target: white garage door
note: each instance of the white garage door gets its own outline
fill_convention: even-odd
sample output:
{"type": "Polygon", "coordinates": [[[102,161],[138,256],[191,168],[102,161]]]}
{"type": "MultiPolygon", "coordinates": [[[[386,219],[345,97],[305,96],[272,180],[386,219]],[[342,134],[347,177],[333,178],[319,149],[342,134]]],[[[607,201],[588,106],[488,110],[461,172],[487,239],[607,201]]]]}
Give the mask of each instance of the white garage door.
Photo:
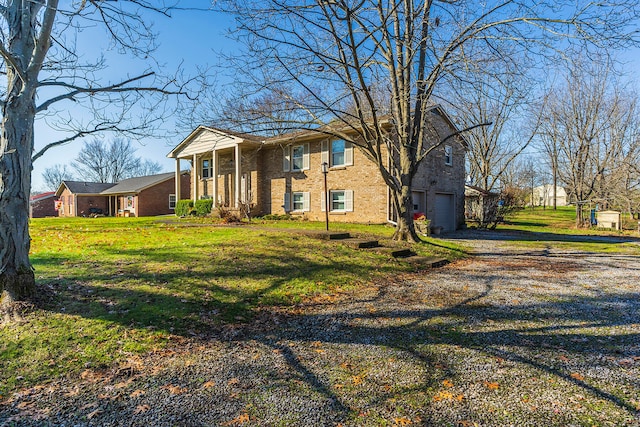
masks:
{"type": "Polygon", "coordinates": [[[444,231],[454,231],[456,222],[455,215],[454,200],[454,196],[450,194],[438,194],[437,192],[435,200],[435,218],[434,225],[442,227],[444,231]]]}

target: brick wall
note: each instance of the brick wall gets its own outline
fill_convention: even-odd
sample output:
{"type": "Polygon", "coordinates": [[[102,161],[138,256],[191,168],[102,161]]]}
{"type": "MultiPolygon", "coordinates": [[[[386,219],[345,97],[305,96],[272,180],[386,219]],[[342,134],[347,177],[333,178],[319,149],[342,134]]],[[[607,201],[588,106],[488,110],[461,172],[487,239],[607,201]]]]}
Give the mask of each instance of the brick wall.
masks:
{"type": "MultiPolygon", "coordinates": [[[[283,172],[283,148],[277,145],[263,148],[259,164],[258,180],[261,188],[258,205],[262,207],[261,214],[284,214],[284,192],[310,192],[310,208],[308,212],[292,212],[293,215],[299,215],[315,221],[324,221],[325,213],[320,209],[324,192],[324,176],[321,170],[321,140],[309,142],[309,169],[298,172],[283,172]]],[[[367,159],[358,147],[353,148],[353,165],[329,169],[327,176],[327,190],[353,190],[353,212],[329,212],[329,221],[371,223],[385,223],[387,216],[387,190],[376,164],[367,159]]]]}
{"type": "Polygon", "coordinates": [[[106,214],[108,211],[108,199],[106,196],[94,195],[73,195],[66,187],[61,194],[60,199],[63,203],[62,207],[58,212],[58,216],[71,217],[76,216],[89,216],[89,208],[96,208],[101,209],[106,214]]]}
{"type": "MultiPolygon", "coordinates": [[[[253,193],[254,215],[287,213],[284,207],[285,193],[302,192],[309,194],[309,211],[291,211],[292,215],[303,216],[311,220],[324,221],[325,213],[321,209],[321,203],[324,196],[324,176],[321,171],[322,156],[321,151],[323,138],[308,141],[309,169],[297,172],[285,172],[283,166],[285,144],[267,144],[256,150],[243,147],[242,160],[242,171],[249,174],[253,193]]],[[[360,149],[353,146],[353,165],[331,168],[327,176],[328,190],[349,190],[353,192],[353,210],[345,212],[330,212],[330,221],[370,223],[385,223],[388,218],[389,202],[388,189],[383,180],[377,165],[366,157],[360,149]]],[[[460,138],[452,138],[448,142],[432,151],[422,164],[414,179],[414,191],[420,192],[425,202],[427,217],[433,220],[436,210],[436,196],[440,194],[452,196],[454,205],[456,228],[464,225],[464,216],[465,146],[460,138]],[[445,165],[445,145],[452,148],[452,165],[445,165]]],[[[201,179],[201,159],[193,176],[198,180],[199,194],[213,195],[213,179],[218,179],[218,193],[223,202],[234,205],[234,172],[231,149],[219,154],[219,174],[214,174],[215,178],[201,179]]],[[[433,134],[425,136],[428,140],[439,141],[453,132],[448,122],[434,109],[430,117],[433,134]]],[[[300,145],[300,142],[293,142],[290,146],[300,145]]]]}
{"type": "Polygon", "coordinates": [[[30,203],[30,214],[32,218],[41,218],[53,216],[57,216],[59,214],[55,208],[55,201],[58,198],[55,195],[35,200],[30,203]]]}
{"type": "MultiPolygon", "coordinates": [[[[135,210],[136,216],[153,216],[158,215],[173,214],[174,210],[169,208],[169,194],[175,194],[175,177],[150,188],[143,190],[136,196],[135,205],[135,210]]],[[[181,177],[181,198],[189,198],[190,194],[190,175],[184,173],[181,177]]]]}

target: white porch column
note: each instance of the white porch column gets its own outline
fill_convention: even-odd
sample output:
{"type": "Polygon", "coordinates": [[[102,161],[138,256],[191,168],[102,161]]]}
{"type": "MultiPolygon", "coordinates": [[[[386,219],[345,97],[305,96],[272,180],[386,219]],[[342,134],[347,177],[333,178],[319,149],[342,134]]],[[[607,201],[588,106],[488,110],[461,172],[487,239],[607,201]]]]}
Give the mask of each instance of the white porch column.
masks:
{"type": "Polygon", "coordinates": [[[197,154],[193,154],[192,180],[192,199],[195,203],[198,199],[198,169],[197,154]]]}
{"type": "Polygon", "coordinates": [[[180,163],[180,159],[176,157],[175,168],[175,194],[176,202],[181,199],[181,176],[180,163]]]}
{"type": "Polygon", "coordinates": [[[241,150],[239,144],[235,144],[235,186],[234,190],[235,200],[234,204],[235,208],[239,208],[240,195],[241,179],[241,150]]]}
{"type": "Polygon", "coordinates": [[[214,149],[212,153],[212,171],[211,176],[213,180],[212,185],[213,208],[217,207],[218,201],[218,152],[214,149]]]}

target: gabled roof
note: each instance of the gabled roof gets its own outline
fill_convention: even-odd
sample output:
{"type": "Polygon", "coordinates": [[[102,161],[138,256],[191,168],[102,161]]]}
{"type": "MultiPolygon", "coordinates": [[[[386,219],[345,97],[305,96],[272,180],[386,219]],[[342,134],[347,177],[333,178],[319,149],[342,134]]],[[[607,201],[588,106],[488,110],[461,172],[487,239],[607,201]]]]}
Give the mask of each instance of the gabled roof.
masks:
{"type": "Polygon", "coordinates": [[[50,191],[52,192],[44,192],[39,194],[33,195],[30,197],[30,201],[33,202],[44,199],[57,196],[56,195],[56,192],[50,191]]]}
{"type": "Polygon", "coordinates": [[[207,133],[215,135],[217,139],[203,142],[205,151],[213,150],[216,145],[218,144],[220,139],[227,139],[239,144],[259,144],[266,138],[262,136],[215,128],[201,125],[199,126],[193,131],[170,152],[166,157],[173,158],[179,158],[184,150],[193,142],[199,138],[202,134],[207,133]]]}
{"type": "MultiPolygon", "coordinates": [[[[201,125],[194,130],[166,156],[170,158],[190,158],[193,154],[197,155],[214,150],[224,148],[229,148],[238,144],[258,145],[259,144],[272,145],[315,140],[332,135],[347,134],[354,133],[354,129],[361,127],[360,121],[351,124],[336,120],[314,129],[303,129],[269,137],[232,131],[231,130],[215,128],[201,125]]],[[[435,104],[428,107],[425,113],[437,114],[455,133],[460,131],[440,104],[435,104]]],[[[385,115],[378,118],[381,126],[389,127],[393,122],[393,118],[389,115],[385,115]]],[[[458,133],[457,137],[461,140],[467,150],[468,144],[463,134],[458,133]]],[[[424,115],[426,120],[431,120],[428,116],[424,115]]]]}
{"type": "Polygon", "coordinates": [[[64,180],[60,185],[56,193],[57,196],[60,196],[64,190],[65,186],[72,194],[93,195],[98,195],[103,191],[117,184],[112,183],[98,183],[94,182],[74,181],[70,181],[64,180]]]}
{"type": "MultiPolygon", "coordinates": [[[[102,195],[109,195],[129,193],[138,193],[148,188],[163,182],[174,178],[175,174],[174,172],[138,177],[123,180],[109,188],[101,192],[102,195]]],[[[187,171],[183,171],[181,174],[189,173],[187,171]]]]}

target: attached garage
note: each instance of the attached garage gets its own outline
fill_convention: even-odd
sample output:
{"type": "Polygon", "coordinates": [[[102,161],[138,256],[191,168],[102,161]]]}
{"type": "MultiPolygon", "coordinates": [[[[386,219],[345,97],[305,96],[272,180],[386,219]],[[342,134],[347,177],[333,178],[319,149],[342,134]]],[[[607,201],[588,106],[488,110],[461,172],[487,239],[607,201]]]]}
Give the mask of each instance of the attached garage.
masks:
{"type": "Polygon", "coordinates": [[[431,227],[441,227],[443,232],[455,231],[456,227],[455,202],[454,194],[436,193],[435,198],[435,217],[431,227]]]}

